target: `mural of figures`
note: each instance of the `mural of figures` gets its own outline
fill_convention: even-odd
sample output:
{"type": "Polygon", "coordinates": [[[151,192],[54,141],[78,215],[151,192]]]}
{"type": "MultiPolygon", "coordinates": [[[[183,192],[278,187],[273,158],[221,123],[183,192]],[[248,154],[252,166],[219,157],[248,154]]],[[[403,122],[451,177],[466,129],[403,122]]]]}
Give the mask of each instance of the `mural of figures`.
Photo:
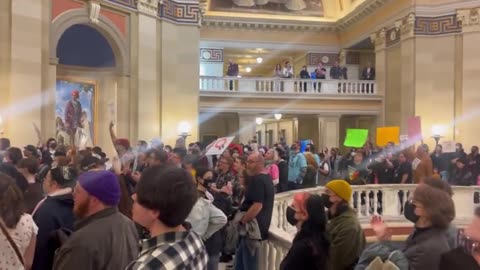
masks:
{"type": "Polygon", "coordinates": [[[79,149],[83,149],[89,146],[93,146],[94,140],[94,132],[95,106],[96,102],[95,98],[97,89],[96,88],[96,82],[67,78],[57,78],[56,87],[56,104],[55,108],[56,114],[56,133],[57,141],[66,145],[74,146],[79,149]]]}
{"type": "Polygon", "coordinates": [[[210,0],[210,11],[237,12],[241,12],[277,15],[290,15],[313,16],[318,17],[324,15],[322,0],[210,0]]]}

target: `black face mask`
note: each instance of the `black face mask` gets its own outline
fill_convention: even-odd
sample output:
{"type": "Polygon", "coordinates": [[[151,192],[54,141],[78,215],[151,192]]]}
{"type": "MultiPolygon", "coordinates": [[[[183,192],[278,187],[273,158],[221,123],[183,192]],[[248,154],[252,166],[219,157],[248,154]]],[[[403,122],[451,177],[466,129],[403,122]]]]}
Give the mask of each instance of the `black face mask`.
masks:
{"type": "MultiPolygon", "coordinates": [[[[201,184],[202,186],[208,190],[209,188],[210,190],[210,184],[215,182],[215,180],[211,179],[203,179],[203,184],[201,184]]],[[[200,184],[200,182],[197,183],[200,184]]]]}
{"type": "Polygon", "coordinates": [[[286,213],[286,217],[288,222],[290,225],[294,226],[296,225],[298,221],[296,220],[294,216],[295,216],[295,212],[296,213],[294,209],[290,207],[287,207],[286,213]]]}
{"type": "Polygon", "coordinates": [[[415,223],[418,221],[419,217],[419,216],[415,214],[415,212],[416,206],[409,201],[408,200],[405,204],[404,209],[404,214],[405,218],[413,223],[415,223]]]}
{"type": "Polygon", "coordinates": [[[322,194],[321,196],[324,206],[329,209],[331,208],[333,204],[330,200],[330,196],[326,194],[322,194]]]}

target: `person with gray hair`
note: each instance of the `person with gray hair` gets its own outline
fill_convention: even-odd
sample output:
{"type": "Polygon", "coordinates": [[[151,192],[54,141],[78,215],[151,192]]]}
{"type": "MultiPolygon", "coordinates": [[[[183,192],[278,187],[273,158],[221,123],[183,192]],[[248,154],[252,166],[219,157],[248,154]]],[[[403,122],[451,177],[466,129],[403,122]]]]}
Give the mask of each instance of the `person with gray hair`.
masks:
{"type": "MultiPolygon", "coordinates": [[[[247,163],[247,173],[249,177],[244,200],[240,206],[239,211],[243,216],[239,221],[238,225],[239,231],[243,228],[251,228],[252,224],[257,224],[261,235],[261,240],[266,240],[268,236],[268,230],[270,226],[273,211],[274,193],[274,187],[270,175],[264,173],[264,158],[260,153],[254,152],[248,156],[247,163]]],[[[235,270],[254,270],[258,269],[258,262],[260,249],[256,247],[251,247],[248,243],[250,239],[246,236],[240,236],[237,250],[235,258],[235,270]]]]}

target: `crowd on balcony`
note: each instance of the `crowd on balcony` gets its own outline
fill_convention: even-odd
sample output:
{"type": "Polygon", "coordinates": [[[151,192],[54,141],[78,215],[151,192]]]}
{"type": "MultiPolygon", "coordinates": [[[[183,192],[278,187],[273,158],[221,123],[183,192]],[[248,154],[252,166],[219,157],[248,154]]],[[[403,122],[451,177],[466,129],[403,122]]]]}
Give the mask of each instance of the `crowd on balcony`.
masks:
{"type": "Polygon", "coordinates": [[[316,150],[315,145],[297,141],[290,146],[280,143],[272,147],[259,146],[255,140],[245,144],[232,144],[219,156],[206,156],[207,147],[199,142],[186,145],[184,138],[179,138],[173,148],[156,140],[149,144],[142,140],[132,147],[128,138],[116,138],[112,123],[109,131],[117,154],[109,158],[99,146],[75,148],[60,144],[53,138],[20,148],[11,145],[7,138],[0,139],[0,255],[0,269],[218,269],[220,262],[231,263],[234,269],[258,269],[262,245],[268,239],[276,193],[321,185],[326,187],[322,196],[298,192],[286,212],[286,220],[298,230],[290,249],[282,261],[280,269],[365,269],[370,264],[392,264],[401,269],[480,269],[480,213],[478,209],[471,225],[464,231],[458,231],[451,224],[455,214],[450,185],[474,185],[479,173],[478,148],[472,146],[472,153],[467,155],[459,144],[456,153],[444,154],[439,145],[431,156],[426,145],[420,145],[414,153],[412,148],[390,144],[381,150],[368,143],[361,149],[353,149],[342,156],[337,148],[316,150]],[[413,182],[419,184],[404,203],[404,216],[416,227],[402,248],[387,245],[391,237],[386,224],[379,218],[372,219],[372,226],[380,242],[368,247],[356,213],[362,209],[351,207],[352,197],[365,205],[364,194],[360,198],[353,196],[351,185],[413,182]]]}
{"type": "MultiPolygon", "coordinates": [[[[277,78],[290,79],[290,78],[313,79],[326,79],[328,74],[328,78],[334,80],[348,80],[348,68],[340,66],[338,61],[335,61],[328,72],[325,66],[320,61],[312,72],[308,72],[306,64],[303,66],[300,72],[296,75],[294,71],[293,67],[289,60],[282,64],[276,64],[272,73],[272,77],[277,78]]],[[[371,63],[367,63],[366,67],[361,71],[360,78],[363,80],[375,80],[375,69],[371,63]]],[[[239,75],[240,71],[238,64],[231,59],[230,58],[226,73],[227,77],[236,77],[239,75]]]]}

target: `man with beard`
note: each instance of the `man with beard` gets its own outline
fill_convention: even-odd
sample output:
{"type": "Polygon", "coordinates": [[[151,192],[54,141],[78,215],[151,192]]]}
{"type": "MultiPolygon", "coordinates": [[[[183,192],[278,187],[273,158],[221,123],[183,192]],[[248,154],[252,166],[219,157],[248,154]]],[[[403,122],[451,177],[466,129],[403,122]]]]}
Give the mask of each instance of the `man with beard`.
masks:
{"type": "Polygon", "coordinates": [[[325,185],[325,192],[322,196],[325,206],[328,210],[329,223],[327,225],[327,232],[331,240],[329,254],[331,269],[340,270],[353,270],[366,244],[366,239],[355,212],[348,204],[352,196],[352,189],[348,182],[341,180],[332,180],[325,185]]]}
{"type": "Polygon", "coordinates": [[[120,187],[116,175],[108,171],[89,171],[80,175],[73,194],[74,200],[74,213],[78,220],[74,227],[74,232],[56,253],[53,269],[85,270],[104,269],[125,269],[129,263],[137,257],[138,251],[138,235],[133,222],[119,212],[117,208],[121,194],[120,187]]]}

